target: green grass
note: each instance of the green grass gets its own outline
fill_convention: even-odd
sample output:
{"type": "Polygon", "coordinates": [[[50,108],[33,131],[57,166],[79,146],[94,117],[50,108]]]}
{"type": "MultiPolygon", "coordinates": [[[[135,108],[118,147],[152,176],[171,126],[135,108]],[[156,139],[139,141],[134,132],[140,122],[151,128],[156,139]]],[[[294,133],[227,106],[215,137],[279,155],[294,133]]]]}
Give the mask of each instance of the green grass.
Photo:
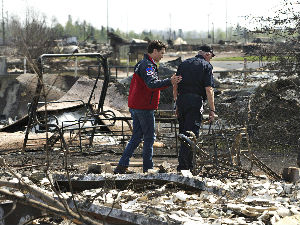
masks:
{"type": "MultiPolygon", "coordinates": [[[[227,57],[213,58],[212,61],[244,61],[245,58],[248,61],[259,61],[260,59],[260,57],[258,56],[247,56],[243,57],[242,56],[238,57],[227,57]]],[[[265,57],[262,57],[262,61],[276,61],[277,58],[275,57],[269,58],[265,57]]]]}
{"type": "MultiPolygon", "coordinates": [[[[125,61],[126,60],[121,60],[120,65],[123,66],[127,66],[127,60],[125,61]]],[[[129,66],[135,66],[136,64],[136,62],[129,62],[129,66]]]]}

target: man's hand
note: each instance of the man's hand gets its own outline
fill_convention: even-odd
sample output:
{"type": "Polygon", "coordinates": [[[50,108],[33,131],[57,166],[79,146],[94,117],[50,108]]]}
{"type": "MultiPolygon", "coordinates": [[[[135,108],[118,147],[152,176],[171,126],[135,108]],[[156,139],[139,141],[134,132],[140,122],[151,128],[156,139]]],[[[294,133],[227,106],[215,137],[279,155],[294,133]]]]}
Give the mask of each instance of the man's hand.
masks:
{"type": "Polygon", "coordinates": [[[177,74],[173,74],[171,78],[171,82],[173,86],[178,84],[182,79],[182,77],[180,76],[175,75],[177,74]]]}
{"type": "Polygon", "coordinates": [[[209,122],[213,122],[215,117],[215,112],[211,110],[209,112],[209,122]]]}
{"type": "Polygon", "coordinates": [[[177,118],[178,116],[178,110],[176,100],[175,101],[173,107],[173,112],[176,116],[177,118]]]}
{"type": "Polygon", "coordinates": [[[171,82],[173,86],[173,92],[174,104],[174,108],[175,114],[178,118],[178,110],[176,106],[176,103],[178,91],[178,86],[177,84],[182,80],[182,76],[178,75],[180,76],[176,76],[176,74],[173,74],[171,78],[171,82]]]}

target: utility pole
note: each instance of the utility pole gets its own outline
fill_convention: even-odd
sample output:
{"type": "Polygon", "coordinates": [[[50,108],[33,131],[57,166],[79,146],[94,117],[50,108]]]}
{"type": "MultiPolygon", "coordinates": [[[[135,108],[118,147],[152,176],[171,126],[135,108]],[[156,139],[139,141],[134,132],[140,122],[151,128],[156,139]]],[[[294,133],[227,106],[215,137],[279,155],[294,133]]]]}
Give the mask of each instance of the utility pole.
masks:
{"type": "Polygon", "coordinates": [[[2,0],[2,31],[3,45],[5,45],[5,26],[4,15],[4,11],[3,13],[4,9],[4,5],[3,1],[5,0],[2,0]]]}
{"type": "Polygon", "coordinates": [[[208,17],[208,27],[207,38],[210,39],[210,35],[209,26],[209,14],[207,15],[208,17]]]}
{"type": "Polygon", "coordinates": [[[225,4],[226,2],[226,40],[225,38],[226,42],[228,37],[227,28],[227,0],[226,0],[225,4]]]}
{"type": "Polygon", "coordinates": [[[126,24],[126,37],[128,38],[129,37],[128,26],[128,9],[127,11],[126,24]]]}
{"type": "Polygon", "coordinates": [[[214,23],[212,21],[212,44],[214,44],[215,35],[214,32],[214,23]]]}
{"type": "Polygon", "coordinates": [[[107,1],[107,28],[106,26],[107,32],[107,44],[109,44],[109,39],[108,35],[109,31],[108,30],[108,17],[109,19],[108,14],[108,0],[107,1]]]}
{"type": "Polygon", "coordinates": [[[169,40],[172,40],[172,26],[171,22],[172,18],[171,17],[171,12],[169,15],[170,26],[169,31],[169,40]]]}

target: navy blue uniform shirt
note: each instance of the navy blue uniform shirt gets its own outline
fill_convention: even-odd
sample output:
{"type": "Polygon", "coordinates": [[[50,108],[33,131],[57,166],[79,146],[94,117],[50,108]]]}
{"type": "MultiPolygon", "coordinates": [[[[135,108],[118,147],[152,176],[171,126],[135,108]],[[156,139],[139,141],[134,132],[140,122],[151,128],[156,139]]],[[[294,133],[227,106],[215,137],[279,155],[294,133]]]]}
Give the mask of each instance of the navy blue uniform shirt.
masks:
{"type": "Polygon", "coordinates": [[[196,94],[202,96],[203,100],[207,99],[206,98],[206,94],[205,87],[209,86],[214,87],[213,72],[212,73],[213,67],[210,63],[205,60],[203,56],[199,55],[195,55],[197,56],[184,60],[179,66],[176,74],[182,76],[182,81],[178,83],[178,93],[179,95],[186,94],[196,94]]]}

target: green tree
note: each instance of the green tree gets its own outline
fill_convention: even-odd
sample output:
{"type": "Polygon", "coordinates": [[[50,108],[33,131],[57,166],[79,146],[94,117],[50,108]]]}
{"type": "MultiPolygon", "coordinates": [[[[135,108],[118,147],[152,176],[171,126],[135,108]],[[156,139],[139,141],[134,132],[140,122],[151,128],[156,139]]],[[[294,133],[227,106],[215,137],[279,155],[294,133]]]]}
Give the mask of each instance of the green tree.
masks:
{"type": "Polygon", "coordinates": [[[83,40],[86,40],[87,36],[87,24],[85,20],[84,20],[82,24],[81,25],[81,31],[83,36],[83,40]]]}
{"type": "Polygon", "coordinates": [[[268,65],[271,69],[278,69],[283,72],[285,72],[280,74],[283,75],[290,76],[295,75],[299,77],[300,71],[300,30],[300,12],[299,7],[295,7],[294,3],[288,0],[283,0],[282,3],[281,8],[275,12],[275,16],[271,18],[272,17],[259,17],[256,22],[261,25],[260,26],[252,30],[252,34],[256,35],[257,34],[262,35],[269,38],[268,42],[274,43],[275,44],[262,43],[260,47],[260,55],[265,56],[272,59],[268,65]],[[274,59],[278,59],[275,62],[274,59]]]}
{"type": "Polygon", "coordinates": [[[73,35],[75,30],[74,27],[72,19],[72,16],[70,15],[68,15],[68,20],[65,26],[65,35],[71,36],[73,35]]]}
{"type": "Polygon", "coordinates": [[[225,31],[221,30],[223,29],[218,28],[215,32],[215,41],[218,42],[220,40],[225,40],[226,39],[226,35],[225,31]]]}
{"type": "Polygon", "coordinates": [[[140,38],[138,34],[137,34],[133,31],[131,31],[133,30],[129,31],[128,36],[130,38],[140,38]]]}
{"type": "Polygon", "coordinates": [[[64,27],[59,23],[55,17],[53,19],[52,17],[51,26],[55,34],[56,38],[56,39],[60,39],[63,35],[64,37],[64,27]]]}

